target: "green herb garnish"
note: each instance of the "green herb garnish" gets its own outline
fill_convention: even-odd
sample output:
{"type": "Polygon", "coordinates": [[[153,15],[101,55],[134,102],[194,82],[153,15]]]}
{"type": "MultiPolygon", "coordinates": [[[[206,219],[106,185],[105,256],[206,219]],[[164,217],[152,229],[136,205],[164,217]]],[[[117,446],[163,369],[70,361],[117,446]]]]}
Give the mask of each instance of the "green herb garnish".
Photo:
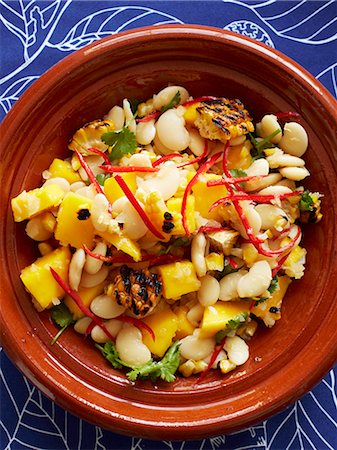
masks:
{"type": "Polygon", "coordinates": [[[230,169],[230,173],[234,179],[235,178],[246,177],[247,175],[247,174],[244,170],[235,168],[236,169],[230,169]]]}
{"type": "Polygon", "coordinates": [[[53,345],[64,331],[69,325],[75,322],[71,313],[67,307],[64,303],[60,303],[59,305],[56,305],[52,308],[51,313],[52,320],[61,328],[51,341],[51,345],[53,345]]]}
{"type": "Polygon", "coordinates": [[[272,294],[277,290],[278,286],[278,277],[276,274],[272,279],[272,280],[269,287],[268,288],[269,293],[272,294]]]}
{"type": "Polygon", "coordinates": [[[299,204],[299,208],[301,212],[310,211],[312,211],[314,203],[314,202],[309,191],[307,190],[306,190],[302,193],[301,198],[299,204]]]}
{"type": "Polygon", "coordinates": [[[137,115],[137,109],[139,104],[142,103],[140,100],[134,99],[133,100],[129,100],[130,107],[132,112],[135,118],[137,115]]]}
{"type": "Polygon", "coordinates": [[[171,109],[179,103],[181,99],[180,91],[178,90],[171,100],[170,100],[168,104],[164,105],[161,109],[161,113],[163,113],[168,110],[171,109]]]}
{"type": "Polygon", "coordinates": [[[111,176],[110,174],[106,174],[100,173],[96,175],[96,179],[99,184],[99,185],[103,186],[106,179],[110,178],[111,176]]]}
{"type": "Polygon", "coordinates": [[[160,255],[169,254],[172,250],[190,246],[190,240],[188,237],[184,236],[173,240],[173,241],[171,244],[170,242],[167,248],[165,248],[161,249],[158,254],[160,255]]]}
{"type": "Polygon", "coordinates": [[[225,328],[217,332],[215,336],[216,342],[218,344],[220,343],[227,334],[234,330],[237,330],[247,319],[249,315],[247,311],[243,311],[245,312],[238,314],[235,318],[228,321],[225,328]]]}
{"type": "Polygon", "coordinates": [[[127,377],[131,380],[134,381],[139,378],[147,379],[148,378],[154,382],[159,378],[167,382],[171,382],[175,380],[175,373],[178,368],[180,361],[180,352],[179,348],[180,342],[178,341],[174,342],[160,361],[155,361],[151,359],[144,365],[137,367],[133,367],[124,362],[120,359],[114,343],[110,341],[103,346],[97,344],[95,345],[101,352],[106,359],[111,363],[114,368],[119,369],[123,367],[132,369],[127,373],[127,377]]]}
{"type": "Polygon", "coordinates": [[[255,160],[264,157],[264,150],[267,148],[274,147],[274,143],[273,145],[270,140],[282,131],[278,129],[272,133],[265,138],[260,141],[258,141],[250,132],[249,135],[250,139],[253,145],[253,149],[251,151],[251,155],[254,161],[255,160]]]}
{"type": "Polygon", "coordinates": [[[111,152],[109,156],[110,161],[122,158],[124,155],[136,153],[137,145],[135,133],[131,132],[125,125],[120,131],[115,131],[104,133],[101,137],[102,141],[107,145],[112,148],[111,152]]]}

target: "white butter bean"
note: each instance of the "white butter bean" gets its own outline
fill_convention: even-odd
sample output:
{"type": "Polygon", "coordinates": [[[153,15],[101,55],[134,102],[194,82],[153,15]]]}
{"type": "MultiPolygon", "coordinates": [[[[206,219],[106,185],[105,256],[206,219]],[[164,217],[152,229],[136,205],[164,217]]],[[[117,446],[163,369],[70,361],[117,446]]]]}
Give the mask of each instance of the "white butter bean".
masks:
{"type": "Polygon", "coordinates": [[[151,120],[147,122],[141,122],[137,124],[136,129],[136,138],[138,143],[142,145],[147,145],[151,143],[155,136],[156,132],[155,121],[151,120]]]}
{"type": "Polygon", "coordinates": [[[105,117],[105,119],[109,119],[110,120],[114,123],[115,129],[117,131],[121,130],[124,125],[125,119],[124,109],[121,107],[116,105],[111,109],[105,117]]]}
{"type": "Polygon", "coordinates": [[[125,117],[125,121],[126,125],[132,133],[136,133],[136,123],[129,101],[126,99],[124,99],[123,102],[123,108],[125,117]]]}
{"type": "Polygon", "coordinates": [[[96,192],[92,185],[88,186],[85,186],[77,190],[76,193],[77,194],[90,199],[94,199],[96,192]]]}
{"type": "Polygon", "coordinates": [[[163,200],[166,201],[174,195],[178,189],[181,181],[181,173],[178,168],[174,164],[170,163],[165,163],[156,174],[149,176],[145,179],[138,178],[138,186],[148,192],[158,191],[162,196],[163,200]]]}
{"type": "Polygon", "coordinates": [[[266,158],[269,164],[270,168],[287,167],[302,167],[305,165],[305,161],[302,159],[298,157],[291,155],[287,154],[283,154],[281,155],[271,156],[266,158]]]}
{"type": "Polygon", "coordinates": [[[190,136],[185,126],[185,122],[184,118],[179,116],[176,110],[170,109],[162,114],[159,118],[156,124],[156,132],[161,143],[166,147],[172,151],[177,151],[179,152],[185,150],[189,145],[190,140],[190,136]]]}
{"type": "Polygon", "coordinates": [[[265,188],[258,192],[259,195],[279,195],[287,193],[291,193],[292,191],[289,187],[281,185],[274,185],[265,188]]]}
{"type": "Polygon", "coordinates": [[[244,171],[247,173],[247,177],[248,176],[267,175],[269,172],[269,165],[265,158],[261,158],[256,160],[244,171]]]}
{"type": "Polygon", "coordinates": [[[76,251],[72,257],[69,267],[69,282],[70,286],[73,290],[77,291],[80,283],[83,269],[85,263],[86,257],[85,253],[83,249],[78,249],[76,251]]]}
{"type": "Polygon", "coordinates": [[[156,134],[153,141],[155,148],[157,153],[160,153],[164,155],[171,153],[173,151],[162,143],[158,136],[158,134],[156,134]]]}
{"type": "Polygon", "coordinates": [[[239,270],[239,271],[227,275],[223,277],[220,281],[219,286],[220,286],[219,299],[223,301],[228,301],[236,299],[240,296],[238,294],[237,287],[238,283],[241,278],[248,273],[246,270],[239,270]]]}
{"type": "MultiPolygon", "coordinates": [[[[100,173],[104,173],[104,170],[99,167],[103,164],[104,160],[101,156],[97,155],[91,155],[85,157],[85,161],[92,171],[95,176],[100,173]]],[[[78,172],[80,176],[83,181],[88,181],[88,176],[85,170],[81,167],[78,172]]]]}
{"type": "Polygon", "coordinates": [[[50,178],[42,185],[45,186],[53,184],[57,184],[64,192],[69,192],[70,188],[70,184],[65,178],[59,177],[53,177],[55,178],[50,178]]]}
{"type": "Polygon", "coordinates": [[[94,298],[90,304],[90,308],[93,313],[99,317],[105,319],[111,319],[115,318],[124,313],[126,308],[120,305],[108,295],[103,294],[94,298]]]}
{"type": "Polygon", "coordinates": [[[153,105],[155,109],[159,111],[164,106],[168,105],[172,100],[179,90],[180,98],[179,104],[183,103],[187,101],[189,97],[189,93],[188,92],[184,87],[178,86],[168,86],[160,91],[157,95],[154,95],[153,100],[153,105]]]}
{"type": "MultiPolygon", "coordinates": [[[[84,270],[88,273],[90,274],[94,274],[98,272],[101,268],[104,262],[100,260],[89,255],[86,256],[86,261],[84,266],[84,270]]],[[[103,242],[99,242],[93,250],[94,253],[97,254],[104,256],[106,255],[107,247],[107,245],[103,242]]]]}
{"type": "MultiPolygon", "coordinates": [[[[111,338],[107,335],[105,333],[101,327],[97,325],[92,329],[91,333],[91,337],[95,342],[100,343],[105,343],[111,340],[111,338]]],[[[104,324],[107,329],[113,337],[116,337],[122,328],[123,324],[121,321],[115,319],[111,319],[109,320],[104,322],[104,324]]]]}
{"type": "Polygon", "coordinates": [[[304,167],[283,167],[285,168],[279,169],[280,174],[284,177],[294,181],[299,181],[304,179],[305,178],[310,175],[310,172],[304,167]]]}
{"type": "Polygon", "coordinates": [[[308,145],[308,136],[303,126],[295,122],[289,122],[284,125],[284,129],[283,136],[279,144],[282,150],[287,153],[295,156],[300,157],[304,154],[307,149],[308,145]]]}
{"type": "Polygon", "coordinates": [[[109,202],[104,194],[99,193],[95,195],[92,206],[91,211],[91,217],[94,228],[98,231],[102,232],[107,231],[109,221],[111,220],[111,216],[108,211],[109,202]]]}
{"type": "Polygon", "coordinates": [[[92,274],[84,273],[82,274],[81,283],[80,283],[82,287],[84,287],[88,288],[93,287],[101,283],[107,278],[109,271],[109,267],[103,266],[97,273],[90,275],[92,274]]]}
{"type": "Polygon", "coordinates": [[[192,128],[187,132],[189,132],[190,140],[189,147],[193,154],[197,156],[201,155],[204,149],[205,145],[205,138],[203,138],[200,134],[197,129],[193,128],[192,128]]]}
{"type": "Polygon", "coordinates": [[[192,238],[191,251],[191,260],[193,264],[197,274],[200,277],[205,276],[207,270],[205,258],[205,253],[207,241],[203,233],[198,233],[192,238]]]}
{"type": "MultiPolygon", "coordinates": [[[[147,226],[146,226],[138,213],[129,201],[127,201],[124,207],[122,213],[115,219],[120,223],[124,223],[123,232],[131,239],[137,240],[146,234],[148,230],[147,226]]],[[[141,207],[143,205],[140,203],[141,207]]]]}
{"type": "Polygon", "coordinates": [[[52,236],[52,232],[46,229],[43,225],[41,218],[37,216],[37,217],[30,219],[27,223],[25,230],[27,235],[32,239],[36,241],[44,241],[48,239],[52,236]]]}
{"type": "Polygon", "coordinates": [[[75,324],[74,326],[74,330],[79,333],[81,334],[85,334],[88,327],[91,324],[92,320],[92,319],[88,317],[83,317],[79,319],[78,319],[75,324]]]}
{"type": "Polygon", "coordinates": [[[260,190],[277,183],[282,179],[282,175],[278,173],[270,173],[270,174],[263,178],[249,181],[245,184],[245,189],[247,192],[251,192],[260,190]]]}
{"type": "Polygon", "coordinates": [[[285,212],[280,208],[276,206],[269,204],[260,204],[255,207],[255,211],[260,215],[261,221],[261,228],[264,230],[270,229],[276,226],[277,228],[277,221],[283,218],[285,220],[283,228],[289,224],[289,220],[285,212]]]}
{"type": "Polygon", "coordinates": [[[230,139],[230,146],[233,147],[240,145],[241,145],[245,142],[246,138],[246,136],[244,135],[240,136],[238,136],[234,138],[230,139]]]}
{"type": "Polygon", "coordinates": [[[272,114],[269,114],[264,116],[261,121],[261,137],[265,138],[267,137],[277,130],[280,132],[273,137],[269,141],[275,144],[279,143],[282,137],[282,131],[276,116],[272,114]]]}
{"type": "Polygon", "coordinates": [[[271,269],[269,264],[265,261],[258,261],[253,264],[248,273],[241,278],[238,282],[237,289],[239,297],[243,298],[259,296],[265,292],[269,286],[272,279],[271,269]]]}
{"type": "Polygon", "coordinates": [[[215,338],[206,338],[202,339],[196,334],[192,334],[194,335],[187,336],[181,340],[180,350],[183,358],[190,359],[195,360],[195,361],[207,358],[213,351],[215,344],[215,338]]]}
{"type": "Polygon", "coordinates": [[[206,275],[200,279],[201,285],[198,291],[197,296],[198,294],[198,299],[201,305],[206,306],[212,305],[216,303],[219,297],[220,291],[220,287],[219,283],[217,279],[209,275],[206,275]]]}
{"type": "Polygon", "coordinates": [[[118,334],[116,340],[116,348],[119,355],[122,360],[126,363],[132,366],[140,366],[148,362],[151,358],[151,352],[147,347],[142,341],[142,335],[139,329],[135,328],[137,327],[126,325],[128,326],[124,326],[118,334]]]}
{"type": "Polygon", "coordinates": [[[234,336],[232,337],[227,337],[226,342],[225,340],[224,348],[227,352],[229,360],[233,363],[238,366],[244,364],[248,360],[249,356],[249,347],[243,339],[238,336],[234,336]]]}
{"type": "Polygon", "coordinates": [[[186,316],[189,322],[191,322],[192,325],[197,326],[198,326],[203,316],[204,310],[204,306],[199,303],[195,304],[197,305],[192,306],[190,310],[188,311],[186,316]]]}
{"type": "Polygon", "coordinates": [[[87,186],[86,185],[83,181],[78,181],[76,182],[75,182],[70,185],[70,189],[72,192],[76,192],[80,189],[87,186]]]}

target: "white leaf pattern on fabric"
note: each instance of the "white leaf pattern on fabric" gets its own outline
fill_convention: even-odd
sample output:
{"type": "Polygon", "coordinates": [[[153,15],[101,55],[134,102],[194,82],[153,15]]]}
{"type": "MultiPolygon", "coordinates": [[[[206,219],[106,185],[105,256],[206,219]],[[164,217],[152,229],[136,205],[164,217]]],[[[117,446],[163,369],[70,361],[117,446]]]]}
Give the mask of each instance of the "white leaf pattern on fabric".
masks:
{"type": "Polygon", "coordinates": [[[172,16],[155,10],[150,8],[140,7],[115,7],[113,8],[107,8],[90,15],[84,18],[70,30],[61,42],[55,43],[49,43],[48,46],[56,48],[61,51],[72,51],[77,50],[101,38],[114,34],[132,27],[132,28],[143,25],[145,17],[149,21],[151,25],[155,25],[167,23],[183,23],[176,18],[172,16]]]}
{"type": "Polygon", "coordinates": [[[315,77],[333,93],[336,98],[337,96],[337,62],[324,69],[315,77]]]}
{"type": "Polygon", "coordinates": [[[39,78],[38,76],[26,76],[28,77],[21,78],[16,81],[9,86],[0,96],[0,104],[3,109],[5,114],[8,112],[11,107],[19,97],[35,80],[39,78]]]}
{"type": "Polygon", "coordinates": [[[262,42],[269,46],[273,48],[275,47],[272,40],[266,31],[261,27],[255,23],[245,20],[240,21],[234,21],[227,25],[224,29],[235,32],[254,39],[260,42],[262,42]]]}

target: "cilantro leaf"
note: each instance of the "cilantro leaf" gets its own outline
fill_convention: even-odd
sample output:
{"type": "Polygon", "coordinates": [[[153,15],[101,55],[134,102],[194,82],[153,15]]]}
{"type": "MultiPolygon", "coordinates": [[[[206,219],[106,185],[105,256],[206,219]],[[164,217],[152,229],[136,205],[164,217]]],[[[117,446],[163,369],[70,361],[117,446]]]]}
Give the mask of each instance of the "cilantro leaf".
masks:
{"type": "Polygon", "coordinates": [[[51,341],[51,345],[53,345],[57,340],[66,328],[71,324],[75,322],[71,313],[67,307],[64,303],[60,303],[59,305],[55,305],[52,309],[51,314],[52,319],[55,323],[57,325],[61,328],[51,341]]]}
{"type": "Polygon", "coordinates": [[[274,143],[273,145],[270,140],[282,131],[280,129],[276,129],[276,130],[265,138],[260,141],[259,141],[250,133],[249,132],[249,136],[253,145],[253,149],[251,151],[251,155],[254,161],[255,160],[264,157],[264,151],[265,149],[270,147],[274,147],[274,143]]]}
{"type": "Polygon", "coordinates": [[[113,160],[122,158],[124,155],[136,153],[137,145],[135,133],[131,132],[125,125],[120,131],[115,131],[104,133],[101,137],[102,141],[107,145],[113,148],[108,158],[112,161],[113,160]]]}
{"type": "Polygon", "coordinates": [[[106,359],[108,360],[115,369],[119,369],[126,365],[120,360],[120,359],[114,343],[110,341],[109,341],[105,343],[103,347],[99,344],[95,344],[96,348],[98,348],[106,359]]]}
{"type": "Polygon", "coordinates": [[[173,382],[175,379],[175,373],[178,368],[180,361],[180,352],[179,348],[180,342],[176,340],[167,351],[161,361],[156,362],[151,360],[142,366],[134,368],[127,373],[128,378],[133,381],[139,378],[149,378],[154,382],[158,377],[167,382],[173,382]]]}
{"type": "Polygon", "coordinates": [[[217,332],[215,336],[216,342],[217,344],[221,342],[226,335],[232,331],[238,329],[240,325],[246,321],[249,315],[247,311],[242,312],[244,313],[239,313],[235,318],[228,321],[225,328],[217,332]]]}
{"type": "Polygon", "coordinates": [[[278,286],[278,277],[276,274],[272,279],[272,280],[269,287],[268,288],[269,293],[272,294],[277,290],[278,286]]]}
{"type": "Polygon", "coordinates": [[[161,113],[163,113],[168,110],[173,108],[175,105],[179,104],[179,103],[181,99],[180,91],[178,90],[171,100],[170,100],[168,104],[164,105],[161,109],[161,113]]]}
{"type": "Polygon", "coordinates": [[[309,191],[307,190],[306,190],[302,193],[301,198],[301,199],[299,203],[299,208],[301,212],[310,211],[312,211],[314,203],[309,191]]]}
{"type": "Polygon", "coordinates": [[[254,307],[260,304],[261,303],[265,302],[270,297],[253,297],[250,299],[255,301],[254,306],[254,307]]]}
{"type": "Polygon", "coordinates": [[[96,179],[99,184],[99,185],[103,186],[106,179],[110,178],[110,174],[107,174],[99,173],[96,175],[96,179]]]}
{"type": "Polygon", "coordinates": [[[234,179],[235,178],[243,177],[247,176],[247,174],[244,170],[235,168],[236,169],[232,169],[231,168],[230,173],[234,179]]]}
{"type": "Polygon", "coordinates": [[[129,100],[129,105],[130,103],[131,110],[135,117],[137,115],[136,112],[137,114],[137,109],[139,104],[142,103],[140,100],[134,99],[133,100],[129,100]]]}
{"type": "Polygon", "coordinates": [[[171,244],[170,242],[167,248],[163,248],[159,253],[160,254],[170,254],[171,251],[175,249],[178,249],[183,247],[187,247],[189,246],[191,241],[190,240],[188,237],[184,236],[171,241],[173,242],[171,244]]]}
{"type": "Polygon", "coordinates": [[[149,378],[154,382],[158,377],[168,382],[171,382],[175,380],[175,374],[180,362],[180,352],[179,348],[180,342],[178,341],[174,342],[160,361],[154,361],[151,359],[142,366],[136,367],[131,366],[120,359],[114,343],[110,341],[102,346],[98,344],[95,345],[101,352],[106,359],[110,362],[115,369],[119,369],[125,367],[132,369],[127,374],[128,378],[133,381],[139,378],[149,378]]]}

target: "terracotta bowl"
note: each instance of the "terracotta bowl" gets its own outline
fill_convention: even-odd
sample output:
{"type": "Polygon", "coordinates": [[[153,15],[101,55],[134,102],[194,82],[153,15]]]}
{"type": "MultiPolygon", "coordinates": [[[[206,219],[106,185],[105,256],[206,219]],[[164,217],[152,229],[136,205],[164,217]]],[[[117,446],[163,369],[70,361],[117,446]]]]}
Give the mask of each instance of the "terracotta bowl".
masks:
{"type": "Polygon", "coordinates": [[[1,204],[1,331],[4,348],[18,368],[51,399],[72,412],[103,427],[125,434],[160,439],[192,439],[231,432],[262,420],[286,407],[314,386],[334,364],[337,354],[336,247],[337,163],[337,111],[335,99],[312,76],[287,57],[272,49],[242,36],[213,28],[175,25],[156,28],[146,28],[116,35],[93,44],[67,57],[42,76],[18,101],[3,122],[1,132],[3,169],[1,204]],[[86,122],[102,116],[114,105],[126,97],[145,99],[171,82],[185,86],[193,96],[207,95],[239,97],[257,120],[266,112],[297,111],[301,113],[301,121],[309,135],[310,147],[306,155],[307,164],[312,174],[307,186],[324,194],[323,206],[324,220],[304,231],[304,245],[309,252],[304,279],[293,283],[284,303],[283,319],[271,330],[260,330],[250,343],[251,357],[245,365],[224,377],[216,372],[209,374],[201,384],[195,386],[195,378],[179,379],[173,384],[129,383],[122,373],[114,371],[89,342],[69,329],[52,348],[49,343],[56,330],[46,314],[37,314],[19,279],[20,269],[33,261],[37,255],[36,246],[25,236],[24,225],[13,223],[9,200],[23,190],[36,187],[41,181],[41,171],[49,166],[53,158],[67,156],[67,142],[75,130],[86,122]]]}

